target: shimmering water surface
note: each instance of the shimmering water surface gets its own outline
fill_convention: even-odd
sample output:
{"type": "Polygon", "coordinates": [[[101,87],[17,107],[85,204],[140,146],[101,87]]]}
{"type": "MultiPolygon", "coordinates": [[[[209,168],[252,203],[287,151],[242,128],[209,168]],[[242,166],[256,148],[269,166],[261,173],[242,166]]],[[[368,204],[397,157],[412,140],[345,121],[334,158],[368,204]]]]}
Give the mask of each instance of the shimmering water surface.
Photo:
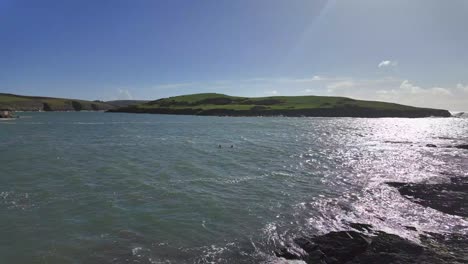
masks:
{"type": "Polygon", "coordinates": [[[468,142],[468,119],[444,118],[409,119],[309,118],[238,118],[92,113],[21,113],[22,119],[0,122],[0,263],[245,263],[276,262],[271,250],[295,237],[304,234],[319,234],[347,228],[350,222],[370,223],[381,229],[417,241],[417,233],[423,231],[468,233],[468,222],[466,218],[450,215],[412,203],[383,182],[390,181],[415,182],[448,182],[447,175],[468,176],[468,150],[441,147],[468,142]],[[419,231],[412,231],[403,226],[415,226],[419,231]],[[437,148],[425,147],[429,143],[441,146],[437,148]]]}

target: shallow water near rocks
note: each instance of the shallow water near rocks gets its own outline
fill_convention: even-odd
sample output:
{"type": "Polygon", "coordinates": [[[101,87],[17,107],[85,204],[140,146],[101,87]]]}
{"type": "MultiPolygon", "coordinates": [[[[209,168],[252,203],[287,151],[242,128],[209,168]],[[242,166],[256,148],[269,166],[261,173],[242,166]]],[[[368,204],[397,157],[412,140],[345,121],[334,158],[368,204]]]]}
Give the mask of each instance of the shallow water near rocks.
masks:
{"type": "Polygon", "coordinates": [[[384,182],[415,182],[434,183],[449,182],[451,176],[468,177],[468,150],[444,147],[468,143],[468,120],[455,118],[402,119],[398,118],[367,119],[363,118],[242,118],[92,113],[22,113],[31,117],[0,122],[0,263],[244,263],[275,262],[274,249],[298,236],[318,234],[349,228],[349,224],[355,222],[371,224],[377,228],[417,242],[419,232],[453,232],[467,234],[468,219],[412,203],[384,182]],[[428,148],[426,144],[436,144],[438,148],[428,148]]]}

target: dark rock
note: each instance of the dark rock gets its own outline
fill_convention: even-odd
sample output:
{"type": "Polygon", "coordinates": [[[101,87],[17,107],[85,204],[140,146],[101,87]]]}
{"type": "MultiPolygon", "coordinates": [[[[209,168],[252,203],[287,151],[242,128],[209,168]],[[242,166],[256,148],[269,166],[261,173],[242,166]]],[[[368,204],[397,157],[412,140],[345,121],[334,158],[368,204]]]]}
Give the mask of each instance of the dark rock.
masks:
{"type": "Polygon", "coordinates": [[[311,241],[311,240],[304,238],[296,238],[294,241],[296,244],[306,252],[311,252],[317,249],[318,249],[318,245],[311,241]]]}
{"type": "Polygon", "coordinates": [[[414,255],[422,253],[423,249],[421,246],[409,241],[402,238],[396,235],[384,233],[385,232],[379,232],[377,236],[372,240],[372,244],[370,250],[375,252],[396,253],[403,251],[410,253],[414,255]]]}
{"type": "Polygon", "coordinates": [[[280,257],[291,260],[299,260],[303,258],[302,254],[294,250],[293,248],[289,247],[284,247],[286,248],[282,248],[275,251],[275,255],[278,257],[280,257]]]}
{"type": "Polygon", "coordinates": [[[411,226],[404,226],[404,228],[405,228],[412,231],[417,231],[417,229],[415,227],[411,226]]]}
{"type": "Polygon", "coordinates": [[[421,257],[422,253],[424,252],[424,248],[421,246],[395,235],[380,232],[377,236],[373,238],[372,242],[367,251],[353,259],[350,263],[417,263],[417,259],[421,257]]]}
{"type": "Polygon", "coordinates": [[[408,185],[408,183],[394,182],[386,182],[386,184],[392,187],[398,188],[408,185]]]}
{"type": "Polygon", "coordinates": [[[468,184],[468,177],[451,177],[450,179],[451,183],[456,184],[466,184],[464,185],[468,184]]]}
{"type": "Polygon", "coordinates": [[[329,264],[350,263],[461,263],[465,263],[468,259],[468,255],[465,251],[468,245],[468,241],[466,236],[457,234],[448,235],[430,234],[420,237],[424,244],[420,245],[402,238],[396,235],[388,234],[384,232],[377,232],[375,236],[367,236],[354,231],[342,231],[338,232],[332,232],[322,236],[317,236],[309,239],[305,238],[300,238],[295,240],[296,245],[302,249],[305,253],[299,254],[291,247],[282,249],[276,252],[276,255],[288,259],[304,260],[307,263],[325,263],[329,264]]]}
{"type": "MultiPolygon", "coordinates": [[[[369,236],[355,231],[348,231],[332,232],[324,235],[307,238],[298,238],[294,240],[295,246],[282,249],[276,255],[291,259],[303,260],[307,263],[325,263],[329,264],[348,263],[427,263],[468,263],[468,236],[461,234],[445,234],[427,233],[421,236],[421,245],[392,234],[373,230],[371,225],[351,222],[350,227],[359,231],[373,233],[369,236]]],[[[468,177],[450,177],[450,183],[432,184],[391,182],[387,184],[398,189],[401,194],[413,202],[447,213],[468,217],[468,177]]],[[[415,227],[405,226],[409,230],[417,231],[415,227]]],[[[452,176],[449,172],[443,175],[452,176]]]]}
{"type": "Polygon", "coordinates": [[[275,252],[276,256],[282,257],[288,259],[303,260],[309,263],[318,263],[322,262],[329,263],[344,263],[353,259],[357,255],[361,254],[366,250],[369,245],[369,241],[366,237],[355,231],[342,231],[340,232],[332,232],[322,236],[315,237],[310,239],[302,238],[295,239],[296,245],[303,250],[306,254],[296,254],[293,247],[284,248],[275,252]]]}
{"type": "Polygon", "coordinates": [[[456,145],[455,148],[464,149],[468,150],[468,144],[462,144],[460,145],[456,145]]]}
{"type": "Polygon", "coordinates": [[[459,216],[468,217],[468,183],[466,178],[451,178],[451,183],[433,184],[396,183],[392,182],[386,184],[397,188],[401,195],[414,202],[424,206],[430,207],[445,213],[459,216]]]}
{"type": "Polygon", "coordinates": [[[397,144],[410,144],[413,142],[407,141],[390,141],[386,140],[388,141],[384,141],[384,143],[397,144]]]}
{"type": "Polygon", "coordinates": [[[436,148],[437,146],[433,144],[427,144],[426,147],[436,148]]]}
{"type": "MultiPolygon", "coordinates": [[[[332,232],[320,237],[316,237],[313,241],[319,245],[318,248],[328,259],[327,263],[344,263],[351,260],[356,256],[365,252],[368,247],[370,242],[367,237],[357,232],[353,231],[344,231],[340,232],[332,232]]],[[[308,251],[309,255],[314,255],[314,252],[309,252],[308,251]]]]}

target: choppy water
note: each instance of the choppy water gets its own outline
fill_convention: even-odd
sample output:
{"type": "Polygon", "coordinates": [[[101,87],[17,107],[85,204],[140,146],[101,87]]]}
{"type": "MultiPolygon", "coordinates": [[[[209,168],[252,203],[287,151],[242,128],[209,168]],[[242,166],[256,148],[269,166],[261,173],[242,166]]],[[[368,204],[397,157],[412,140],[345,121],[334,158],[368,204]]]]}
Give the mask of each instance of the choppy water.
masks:
{"type": "Polygon", "coordinates": [[[245,263],[276,262],[271,250],[300,234],[318,234],[346,228],[349,222],[369,223],[381,229],[415,240],[418,232],[427,231],[468,233],[468,222],[466,218],[448,215],[410,202],[399,195],[398,191],[385,185],[385,181],[426,182],[448,181],[446,173],[458,176],[468,176],[468,152],[460,149],[424,147],[429,143],[442,146],[468,142],[468,119],[445,118],[409,119],[299,118],[235,118],[95,113],[23,113],[27,118],[0,122],[0,263],[245,263]],[[417,232],[406,229],[404,225],[417,227],[417,232]]]}

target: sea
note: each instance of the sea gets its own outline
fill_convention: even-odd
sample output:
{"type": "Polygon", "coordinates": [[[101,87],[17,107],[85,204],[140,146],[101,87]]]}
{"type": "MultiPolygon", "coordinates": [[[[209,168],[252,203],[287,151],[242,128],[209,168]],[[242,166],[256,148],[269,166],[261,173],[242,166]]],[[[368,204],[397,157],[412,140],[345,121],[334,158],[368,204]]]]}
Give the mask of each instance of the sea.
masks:
{"type": "Polygon", "coordinates": [[[468,151],[450,147],[468,142],[468,119],[454,118],[299,118],[277,117],[214,117],[85,112],[57,112],[31,113],[23,112],[19,119],[0,121],[0,263],[96,263],[288,263],[275,257],[274,250],[288,244],[296,237],[318,235],[349,228],[350,223],[368,223],[378,229],[418,242],[418,234],[425,232],[468,234],[468,220],[413,203],[385,182],[408,182],[437,183],[450,181],[448,176],[468,177],[468,151]],[[433,143],[437,148],[425,146],[433,143]]]}

